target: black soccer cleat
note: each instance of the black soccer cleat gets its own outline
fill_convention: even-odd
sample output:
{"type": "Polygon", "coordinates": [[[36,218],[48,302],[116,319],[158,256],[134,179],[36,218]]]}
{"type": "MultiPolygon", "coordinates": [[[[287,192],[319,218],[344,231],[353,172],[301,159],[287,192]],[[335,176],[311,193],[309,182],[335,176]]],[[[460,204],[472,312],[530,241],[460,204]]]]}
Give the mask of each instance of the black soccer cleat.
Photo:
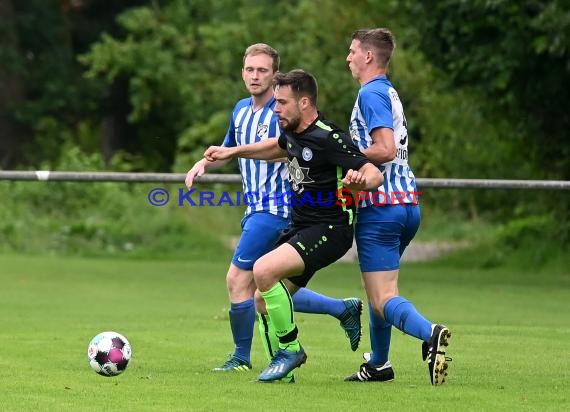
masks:
{"type": "Polygon", "coordinates": [[[366,362],[361,365],[359,371],[345,378],[344,381],[361,382],[374,382],[372,381],[381,382],[392,381],[394,378],[394,372],[391,364],[388,360],[385,364],[379,367],[375,367],[366,362]]]}
{"type": "Polygon", "coordinates": [[[423,342],[422,347],[422,357],[424,361],[428,360],[428,368],[431,384],[435,386],[443,385],[448,374],[448,364],[452,359],[445,356],[449,341],[451,337],[451,333],[446,326],[438,324],[434,326],[430,340],[430,342],[423,342]]]}

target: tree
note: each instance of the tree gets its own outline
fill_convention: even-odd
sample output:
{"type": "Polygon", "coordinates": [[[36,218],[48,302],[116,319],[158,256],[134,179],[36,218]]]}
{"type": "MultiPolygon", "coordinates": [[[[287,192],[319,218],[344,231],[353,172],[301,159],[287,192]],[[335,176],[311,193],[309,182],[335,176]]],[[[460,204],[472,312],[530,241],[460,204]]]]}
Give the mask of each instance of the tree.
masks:
{"type": "Polygon", "coordinates": [[[17,122],[12,113],[13,108],[21,104],[24,100],[24,90],[22,78],[19,74],[18,56],[21,54],[19,44],[19,36],[14,22],[15,18],[13,5],[11,0],[2,0],[0,4],[0,38],[4,39],[3,45],[0,49],[0,168],[6,168],[13,167],[19,154],[22,144],[30,137],[23,126],[17,122]]]}
{"type": "Polygon", "coordinates": [[[570,147],[568,136],[570,125],[570,114],[568,110],[568,93],[561,91],[570,90],[570,8],[568,2],[560,0],[528,0],[516,2],[504,0],[478,0],[470,2],[458,0],[440,0],[423,2],[407,1],[406,5],[412,19],[421,51],[448,76],[450,87],[468,89],[486,99],[489,113],[500,113],[503,119],[509,123],[513,132],[502,137],[513,144],[523,147],[529,162],[534,162],[539,177],[570,179],[570,147]]]}

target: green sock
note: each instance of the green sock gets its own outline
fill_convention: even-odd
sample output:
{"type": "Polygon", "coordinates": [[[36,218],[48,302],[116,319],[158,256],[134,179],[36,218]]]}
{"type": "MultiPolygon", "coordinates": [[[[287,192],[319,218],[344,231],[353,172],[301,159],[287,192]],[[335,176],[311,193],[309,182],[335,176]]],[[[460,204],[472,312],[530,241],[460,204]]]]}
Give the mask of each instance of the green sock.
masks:
{"type": "Polygon", "coordinates": [[[259,323],[259,330],[263,347],[264,347],[266,356],[270,362],[277,350],[279,342],[276,334],[273,325],[269,316],[264,314],[258,313],[259,323]]]}
{"type": "MultiPolygon", "coordinates": [[[[292,300],[286,287],[280,282],[265,292],[261,292],[261,295],[265,301],[267,313],[270,318],[276,333],[277,337],[282,337],[288,335],[297,328],[294,321],[292,300]]],[[[279,348],[292,352],[296,352],[300,350],[299,340],[295,339],[286,343],[279,342],[279,348]]]]}
{"type": "MultiPolygon", "coordinates": [[[[279,346],[279,342],[270,318],[269,316],[264,314],[258,313],[259,323],[259,331],[261,336],[261,340],[264,347],[266,356],[269,362],[271,361],[276,351],[279,346]]],[[[290,382],[293,377],[293,370],[287,376],[281,380],[286,382],[290,382]]]]}

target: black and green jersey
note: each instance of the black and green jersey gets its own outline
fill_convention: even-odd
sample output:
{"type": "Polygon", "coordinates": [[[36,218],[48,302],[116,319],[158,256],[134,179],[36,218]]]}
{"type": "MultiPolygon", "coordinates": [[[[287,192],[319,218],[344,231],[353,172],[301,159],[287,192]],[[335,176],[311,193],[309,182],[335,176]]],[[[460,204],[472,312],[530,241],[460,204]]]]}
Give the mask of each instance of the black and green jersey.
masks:
{"type": "Polygon", "coordinates": [[[344,131],[325,119],[319,114],[315,122],[302,132],[298,134],[294,132],[284,132],[279,138],[279,146],[287,150],[289,163],[289,177],[293,192],[290,199],[293,210],[292,219],[294,224],[302,226],[321,223],[338,224],[352,224],[354,215],[354,200],[346,202],[347,192],[341,192],[342,186],[341,180],[345,175],[348,169],[358,170],[369,161],[355,145],[349,135],[344,131]]]}

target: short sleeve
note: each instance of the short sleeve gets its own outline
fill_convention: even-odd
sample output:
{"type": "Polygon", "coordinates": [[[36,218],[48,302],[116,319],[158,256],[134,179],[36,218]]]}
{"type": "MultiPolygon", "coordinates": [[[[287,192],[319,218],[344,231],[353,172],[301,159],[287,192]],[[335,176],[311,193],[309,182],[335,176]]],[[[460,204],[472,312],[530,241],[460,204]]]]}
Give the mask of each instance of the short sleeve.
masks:
{"type": "Polygon", "coordinates": [[[279,135],[278,140],[278,144],[283,150],[287,150],[287,139],[285,135],[285,133],[283,133],[279,135]]]}
{"type": "Polygon", "coordinates": [[[344,169],[349,169],[358,170],[365,164],[369,162],[366,157],[358,148],[347,133],[341,130],[337,129],[330,132],[326,147],[327,159],[333,164],[340,166],[344,169]]]}
{"type": "Polygon", "coordinates": [[[359,95],[359,104],[360,110],[364,118],[364,121],[368,128],[369,132],[377,128],[384,127],[393,129],[392,103],[388,94],[380,90],[375,89],[369,90],[363,89],[359,95]]]}
{"type": "Polygon", "coordinates": [[[237,144],[235,136],[235,126],[233,112],[232,115],[230,119],[230,123],[223,142],[222,146],[227,147],[233,147],[237,146],[237,144]]]}

